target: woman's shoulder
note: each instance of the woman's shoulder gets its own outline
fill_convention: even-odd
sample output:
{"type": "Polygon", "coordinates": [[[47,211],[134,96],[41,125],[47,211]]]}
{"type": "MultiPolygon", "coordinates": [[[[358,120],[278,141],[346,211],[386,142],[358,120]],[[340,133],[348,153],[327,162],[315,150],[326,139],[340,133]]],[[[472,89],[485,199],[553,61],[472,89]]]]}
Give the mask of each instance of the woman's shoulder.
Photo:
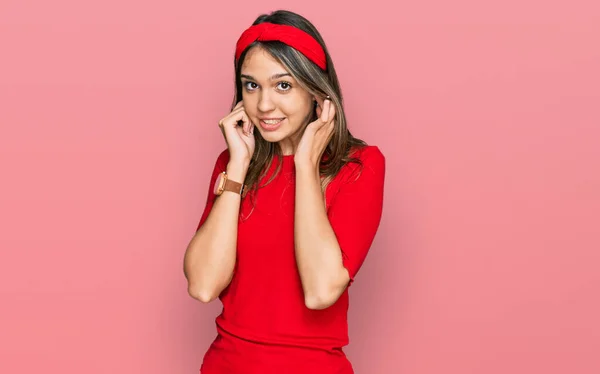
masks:
{"type": "Polygon", "coordinates": [[[355,148],[351,150],[349,156],[351,157],[360,159],[361,161],[378,162],[385,162],[385,157],[380,149],[377,145],[366,145],[364,146],[355,147],[355,148]]]}
{"type": "Polygon", "coordinates": [[[366,145],[364,146],[359,146],[352,149],[349,154],[350,158],[358,159],[361,163],[353,162],[348,162],[344,167],[352,171],[357,170],[361,170],[366,167],[375,170],[385,169],[385,157],[383,153],[380,148],[376,145],[366,145]]]}
{"type": "Polygon", "coordinates": [[[352,149],[349,153],[349,158],[358,160],[360,162],[350,161],[345,164],[340,171],[337,178],[339,182],[343,184],[355,181],[366,171],[369,176],[368,178],[382,176],[385,174],[385,156],[379,147],[375,145],[367,145],[363,146],[358,146],[352,149]]]}

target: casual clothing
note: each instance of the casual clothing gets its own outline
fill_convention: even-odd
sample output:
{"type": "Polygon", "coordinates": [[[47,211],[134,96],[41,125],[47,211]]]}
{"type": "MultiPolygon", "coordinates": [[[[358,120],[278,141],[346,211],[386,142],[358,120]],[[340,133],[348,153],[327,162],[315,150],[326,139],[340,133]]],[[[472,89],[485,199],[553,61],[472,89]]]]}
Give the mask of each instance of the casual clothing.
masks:
{"type": "MultiPolygon", "coordinates": [[[[295,257],[294,236],[295,174],[294,155],[282,156],[282,168],[273,181],[258,190],[253,208],[250,193],[241,201],[236,263],[232,280],[219,297],[223,305],[222,313],[216,318],[217,336],[205,355],[201,369],[201,374],[307,374],[353,374],[353,368],[341,349],[349,343],[347,317],[349,301],[347,288],[334,305],[322,310],[312,310],[305,307],[303,291],[295,257]]],[[[352,283],[364,260],[379,226],[382,211],[385,165],[385,158],[377,146],[359,148],[353,155],[361,159],[363,165],[347,163],[326,189],[326,205],[329,221],[335,233],[342,252],[343,264],[348,270],[352,283]]],[[[230,154],[225,150],[218,156],[211,179],[207,203],[197,228],[204,223],[217,197],[211,192],[218,173],[226,169],[230,154]]],[[[276,157],[260,185],[264,184],[276,170],[280,158],[276,157]]]]}

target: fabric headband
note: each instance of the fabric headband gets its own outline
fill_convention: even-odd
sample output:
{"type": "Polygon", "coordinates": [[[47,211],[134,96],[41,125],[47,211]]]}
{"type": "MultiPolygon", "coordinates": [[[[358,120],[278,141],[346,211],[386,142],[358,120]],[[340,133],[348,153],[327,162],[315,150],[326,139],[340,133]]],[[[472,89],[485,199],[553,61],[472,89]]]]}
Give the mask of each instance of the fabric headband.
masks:
{"type": "Polygon", "coordinates": [[[317,65],[323,70],[326,70],[326,56],[324,51],[320,44],[311,36],[302,30],[292,26],[286,25],[282,25],[265,22],[250,27],[243,32],[237,42],[235,57],[237,62],[243,52],[249,45],[255,41],[279,41],[297,50],[317,65]]]}

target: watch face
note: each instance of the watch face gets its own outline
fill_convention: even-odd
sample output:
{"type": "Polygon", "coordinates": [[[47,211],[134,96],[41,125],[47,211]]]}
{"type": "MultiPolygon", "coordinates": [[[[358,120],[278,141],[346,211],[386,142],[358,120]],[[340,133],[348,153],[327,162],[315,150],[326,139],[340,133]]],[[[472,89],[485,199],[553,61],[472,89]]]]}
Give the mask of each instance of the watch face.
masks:
{"type": "Polygon", "coordinates": [[[213,190],[214,194],[219,195],[223,193],[225,181],[226,180],[224,171],[223,172],[219,174],[215,182],[215,184],[213,190]]]}

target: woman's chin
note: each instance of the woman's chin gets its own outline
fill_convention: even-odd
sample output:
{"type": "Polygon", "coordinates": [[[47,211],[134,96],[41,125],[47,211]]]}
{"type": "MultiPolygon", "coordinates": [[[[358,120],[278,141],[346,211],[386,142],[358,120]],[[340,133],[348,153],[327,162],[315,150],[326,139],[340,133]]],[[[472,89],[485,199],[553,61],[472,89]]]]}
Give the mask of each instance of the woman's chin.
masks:
{"type": "Polygon", "coordinates": [[[284,137],[279,131],[275,131],[271,132],[261,132],[261,134],[262,138],[268,142],[272,142],[272,143],[281,141],[284,137]]]}

